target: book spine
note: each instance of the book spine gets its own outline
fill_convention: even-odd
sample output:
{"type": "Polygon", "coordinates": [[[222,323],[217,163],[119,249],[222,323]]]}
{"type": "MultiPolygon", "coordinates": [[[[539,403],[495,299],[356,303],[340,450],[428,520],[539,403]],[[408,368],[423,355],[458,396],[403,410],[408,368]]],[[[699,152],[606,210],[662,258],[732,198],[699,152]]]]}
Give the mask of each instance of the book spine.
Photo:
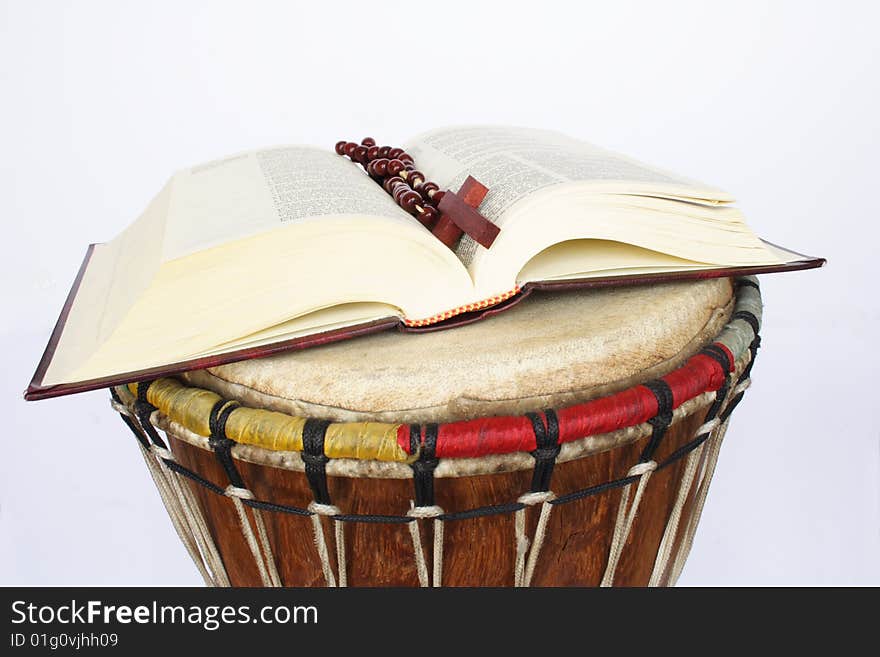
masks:
{"type": "Polygon", "coordinates": [[[441,322],[461,314],[481,310],[498,304],[511,298],[520,292],[521,288],[517,285],[512,290],[475,302],[463,305],[453,309],[442,312],[427,318],[414,320],[404,319],[404,324],[409,327],[422,327],[441,322]]]}

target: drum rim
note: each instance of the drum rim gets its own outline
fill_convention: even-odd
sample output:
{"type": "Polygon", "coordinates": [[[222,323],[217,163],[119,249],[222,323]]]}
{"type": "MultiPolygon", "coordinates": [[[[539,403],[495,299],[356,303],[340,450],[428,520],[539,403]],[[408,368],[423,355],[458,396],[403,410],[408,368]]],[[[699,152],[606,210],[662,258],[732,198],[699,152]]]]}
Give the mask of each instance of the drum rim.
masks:
{"type": "MultiPolygon", "coordinates": [[[[652,431],[648,420],[658,414],[663,395],[667,394],[673,424],[710,404],[730,374],[739,375],[751,360],[750,346],[760,331],[762,306],[759,286],[755,277],[742,277],[735,280],[735,305],[730,319],[711,343],[678,368],[657,379],[659,392],[646,382],[594,400],[536,414],[495,416],[430,425],[438,429],[436,477],[453,477],[525,469],[534,466],[535,430],[550,427],[550,413],[568,423],[558,428],[559,461],[574,460],[636,441],[652,431]],[[591,424],[604,430],[570,434],[591,424]],[[614,415],[615,422],[601,421],[614,415]],[[492,441],[493,432],[502,439],[492,441]]],[[[226,425],[223,438],[232,441],[231,455],[243,461],[291,470],[304,470],[301,452],[303,423],[315,420],[272,411],[232,406],[215,393],[176,382],[165,383],[148,382],[113,388],[116,409],[133,416],[138,399],[152,407],[150,422],[167,433],[200,449],[212,450],[208,418],[187,413],[160,393],[162,386],[205,397],[199,407],[209,406],[216,412],[226,407],[226,419],[236,414],[239,419],[255,413],[260,421],[287,422],[288,439],[281,450],[254,440],[254,436],[237,434],[226,425]]],[[[325,451],[328,475],[389,478],[411,478],[411,463],[419,458],[425,442],[413,440],[414,435],[424,436],[427,425],[372,422],[325,422],[325,451]]]]}
{"type": "MultiPolygon", "coordinates": [[[[449,457],[439,459],[433,475],[437,478],[452,478],[495,474],[534,469],[535,461],[530,452],[512,452],[503,454],[493,454],[477,457],[449,457]]],[[[587,437],[561,445],[555,463],[561,463],[577,460],[634,443],[650,435],[653,429],[649,422],[587,437]]],[[[414,474],[410,463],[348,458],[333,458],[326,463],[326,475],[336,477],[394,479],[411,479],[414,474]]],[[[239,461],[296,472],[304,472],[305,464],[301,452],[289,450],[272,450],[262,447],[238,443],[231,447],[231,455],[239,461]]],[[[154,426],[177,440],[205,451],[213,451],[209,438],[195,433],[157,411],[151,417],[154,426]]],[[[673,411],[670,428],[709,407],[717,398],[713,390],[685,402],[673,411]]],[[[751,360],[748,354],[731,373],[734,377],[739,376],[751,360]]],[[[113,406],[116,410],[128,414],[131,410],[125,404],[113,406]]]]}

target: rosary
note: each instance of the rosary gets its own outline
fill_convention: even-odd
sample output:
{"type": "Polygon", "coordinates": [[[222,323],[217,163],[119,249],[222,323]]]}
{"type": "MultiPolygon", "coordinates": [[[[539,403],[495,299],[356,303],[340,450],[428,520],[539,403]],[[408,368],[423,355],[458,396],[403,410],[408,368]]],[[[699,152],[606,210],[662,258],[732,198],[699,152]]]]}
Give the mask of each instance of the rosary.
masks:
{"type": "Polygon", "coordinates": [[[415,169],[413,158],[402,149],[385,146],[377,146],[374,139],[367,137],[358,144],[354,142],[340,141],[336,143],[335,150],[338,155],[348,157],[351,161],[361,165],[372,179],[382,186],[400,207],[416,218],[449,248],[454,249],[463,234],[467,234],[488,249],[500,231],[497,226],[476,211],[488,191],[486,187],[469,175],[457,194],[450,191],[441,191],[436,183],[427,181],[423,173],[415,169]]]}

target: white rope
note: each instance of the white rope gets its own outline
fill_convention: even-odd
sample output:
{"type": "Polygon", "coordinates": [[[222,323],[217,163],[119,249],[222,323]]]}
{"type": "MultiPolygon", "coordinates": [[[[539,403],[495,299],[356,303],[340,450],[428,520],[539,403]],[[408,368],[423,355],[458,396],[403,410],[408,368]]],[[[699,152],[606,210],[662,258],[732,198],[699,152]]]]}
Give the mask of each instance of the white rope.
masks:
{"type": "Polygon", "coordinates": [[[530,586],[539,554],[545,538],[546,530],[549,519],[553,506],[547,502],[542,505],[531,550],[530,551],[522,585],[526,587],[530,586]]]}
{"type": "Polygon", "coordinates": [[[557,497],[551,490],[525,493],[516,501],[527,506],[515,512],[514,517],[516,557],[514,575],[514,587],[529,587],[546,534],[546,530],[553,505],[549,502],[557,497]],[[538,504],[542,505],[534,536],[531,543],[526,535],[525,526],[527,508],[538,504]]]}
{"type": "Polygon", "coordinates": [[[718,427],[720,423],[720,419],[716,417],[711,420],[706,422],[697,429],[694,436],[700,436],[704,434],[709,433],[718,427]]]}
{"type": "Polygon", "coordinates": [[[111,398],[110,402],[111,408],[117,412],[130,418],[134,417],[132,413],[127,406],[111,398]]]}
{"type": "MultiPolygon", "coordinates": [[[[223,573],[218,580],[228,587],[230,583],[217,548],[200,508],[188,484],[176,473],[167,468],[165,461],[176,461],[173,452],[159,445],[151,444],[150,449],[159,464],[168,471],[170,481],[175,490],[183,513],[192,530],[192,534],[200,547],[203,557],[214,573],[223,573]]],[[[257,531],[255,535],[241,499],[253,499],[253,495],[249,490],[229,485],[225,491],[226,495],[232,499],[246,540],[254,556],[263,585],[280,587],[281,583],[262,514],[259,509],[251,509],[257,531]]]]}
{"type": "Polygon", "coordinates": [[[442,586],[442,580],[444,553],[444,524],[441,519],[435,518],[433,522],[434,545],[433,546],[433,586],[438,588],[442,586]]]}
{"type": "MultiPolygon", "coordinates": [[[[199,506],[188,483],[168,467],[166,461],[176,461],[175,455],[168,449],[152,443],[148,450],[155,458],[150,460],[159,468],[165,479],[165,488],[154,478],[162,498],[175,500],[174,511],[169,508],[172,523],[176,525],[183,519],[190,530],[182,532],[190,538],[181,538],[203,575],[207,574],[206,583],[222,586],[231,586],[224,564],[199,506]],[[192,550],[194,542],[198,550],[192,550]],[[207,573],[206,566],[210,570],[213,575],[207,573]],[[179,517],[175,524],[175,514],[179,517]],[[176,495],[171,495],[171,488],[176,495]]],[[[253,499],[252,493],[245,489],[229,486],[225,492],[233,501],[246,540],[254,556],[264,586],[282,586],[272,553],[264,520],[259,509],[251,509],[258,532],[255,536],[241,499],[253,499]]]]}
{"type": "Polygon", "coordinates": [[[516,555],[515,559],[514,580],[513,587],[519,587],[524,577],[524,572],[526,557],[529,545],[529,541],[525,534],[525,508],[514,513],[515,545],[516,555]]]}
{"type": "Polygon", "coordinates": [[[138,441],[138,446],[150,474],[154,482],[174,528],[176,532],[207,586],[217,586],[218,582],[214,576],[209,572],[202,555],[199,550],[192,532],[185,520],[178,500],[171,493],[168,482],[156,462],[145,447],[138,441]]]}
{"type": "Polygon", "coordinates": [[[420,531],[418,521],[408,523],[408,527],[413,545],[414,560],[420,587],[429,587],[429,577],[421,541],[420,531]]]}
{"type": "Polygon", "coordinates": [[[694,507],[685,529],[681,545],[674,559],[668,585],[673,586],[677,581],[691,550],[696,530],[701,518],[709,487],[711,483],[719,456],[721,444],[726,433],[730,417],[718,429],[716,435],[711,438],[711,443],[708,447],[707,457],[694,501],[694,507]]]}
{"type": "Polygon", "coordinates": [[[155,455],[157,459],[162,460],[176,461],[175,455],[168,449],[156,444],[151,444],[149,447],[150,451],[155,455]]]}
{"type": "Polygon", "coordinates": [[[333,521],[334,525],[334,537],[336,545],[336,549],[338,570],[338,581],[339,587],[347,587],[347,567],[345,543],[344,528],[344,523],[339,521],[333,521]]]}
{"type": "MultiPolygon", "coordinates": [[[[326,583],[328,587],[337,587],[337,578],[333,572],[328,550],[321,517],[326,516],[330,517],[340,515],[340,511],[337,506],[318,503],[313,501],[308,505],[308,510],[312,512],[312,520],[315,544],[322,568],[326,583]]],[[[335,530],[335,537],[338,572],[338,587],[347,587],[347,573],[345,553],[344,531],[341,522],[333,521],[336,525],[335,530]]]]}
{"type": "Polygon", "coordinates": [[[634,465],[627,473],[627,477],[639,476],[639,479],[631,505],[629,500],[632,484],[626,485],[622,490],[606,568],[600,586],[609,587],[613,585],[613,581],[622,552],[628,538],[645,489],[652,474],[657,469],[657,463],[653,460],[634,465]]]}
{"type": "MultiPolygon", "coordinates": [[[[142,444],[138,443],[140,451],[160,495],[160,498],[165,506],[174,527],[190,554],[197,563],[196,564],[203,576],[207,573],[192,532],[186,522],[178,499],[172,495],[169,483],[164,473],[156,461],[142,444]]],[[[208,575],[208,579],[213,579],[208,575]]]]}
{"type": "Polygon", "coordinates": [[[269,586],[280,587],[280,580],[268,541],[268,537],[265,530],[265,526],[257,509],[251,509],[257,529],[255,533],[246,512],[242,499],[254,499],[253,494],[247,489],[230,485],[225,489],[224,494],[231,499],[238,515],[242,532],[255,560],[263,586],[269,586]]]}
{"type": "Polygon", "coordinates": [[[425,587],[442,587],[443,552],[444,548],[444,530],[443,521],[438,517],[444,514],[444,510],[436,505],[415,507],[412,503],[407,515],[416,519],[408,524],[413,546],[414,559],[420,586],[425,587]],[[419,519],[433,519],[433,548],[432,571],[430,578],[421,540],[419,524],[419,519]]]}
{"type": "MultiPolygon", "coordinates": [[[[228,586],[228,578],[212,537],[204,522],[204,518],[187,483],[182,481],[179,475],[169,468],[166,461],[176,462],[176,458],[171,451],[153,443],[147,448],[154,463],[165,479],[168,493],[176,502],[184,522],[189,529],[190,534],[198,547],[201,557],[208,568],[214,575],[213,579],[221,585],[228,586]]],[[[149,436],[141,425],[141,435],[149,442],[149,436]]]]}
{"type": "Polygon", "coordinates": [[[685,469],[680,482],[672,510],[668,519],[655,560],[654,566],[647,586],[654,587],[659,586],[666,570],[675,544],[675,540],[685,502],[691,489],[697,469],[700,454],[705,445],[701,445],[700,447],[691,451],[688,455],[685,462],[685,469]]]}
{"type": "Polygon", "coordinates": [[[190,527],[194,537],[209,568],[220,586],[229,586],[229,580],[222,560],[211,533],[206,524],[203,513],[188,482],[183,480],[182,476],[170,470],[164,461],[158,461],[159,465],[165,472],[171,488],[175,491],[185,518],[190,527]]]}
{"type": "MultiPolygon", "coordinates": [[[[696,435],[702,435],[709,426],[709,432],[714,432],[701,449],[700,468],[693,509],[684,527],[681,543],[667,574],[665,584],[672,587],[677,581],[689,555],[711,482],[716,467],[721,445],[729,423],[729,415],[722,424],[720,417],[735,397],[749,388],[751,384],[751,378],[742,381],[729,390],[718,411],[718,415],[698,429],[696,435]]],[[[664,573],[660,571],[658,578],[662,577],[664,573]]],[[[668,567],[664,564],[663,571],[668,567]]]]}
{"type": "Polygon", "coordinates": [[[180,496],[181,506],[188,521],[192,527],[194,535],[197,541],[209,567],[218,579],[219,585],[229,587],[230,583],[226,569],[212,534],[206,523],[204,512],[196,499],[195,494],[190,483],[183,476],[171,471],[164,462],[160,462],[163,468],[167,470],[169,479],[173,482],[175,488],[180,496]]]}
{"type": "MultiPolygon", "coordinates": [[[[186,483],[181,481],[180,476],[169,468],[163,459],[177,461],[171,451],[151,443],[148,448],[138,442],[143,457],[175,529],[185,548],[208,586],[229,586],[230,584],[224,565],[212,537],[205,524],[203,515],[200,508],[196,503],[192,492],[186,483]]],[[[126,406],[111,399],[111,407],[132,419],[136,428],[145,441],[150,442],[149,438],[136,415],[126,406]]]]}
{"type": "Polygon", "coordinates": [[[278,587],[282,586],[281,579],[277,569],[276,561],[274,557],[266,528],[262,510],[254,508],[250,508],[257,528],[257,535],[260,541],[270,577],[273,586],[278,587]]]}

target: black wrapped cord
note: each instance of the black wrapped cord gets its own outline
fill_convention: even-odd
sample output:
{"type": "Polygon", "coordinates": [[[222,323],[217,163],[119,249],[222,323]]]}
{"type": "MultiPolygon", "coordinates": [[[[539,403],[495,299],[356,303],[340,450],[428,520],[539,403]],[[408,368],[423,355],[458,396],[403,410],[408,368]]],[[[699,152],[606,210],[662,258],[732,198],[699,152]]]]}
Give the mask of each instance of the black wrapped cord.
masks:
{"type": "MultiPolygon", "coordinates": [[[[749,348],[751,353],[751,358],[741,374],[737,380],[737,386],[750,378],[752,368],[756,358],[757,352],[761,343],[760,335],[756,335],[749,348]]],[[[720,415],[720,419],[723,423],[727,419],[742,399],[744,395],[744,390],[741,390],[733,397],[728,405],[720,415]]]]}
{"type": "Polygon", "coordinates": [[[439,427],[435,422],[424,425],[424,434],[422,438],[421,428],[416,425],[411,426],[411,442],[412,453],[418,453],[418,458],[412,463],[415,503],[417,507],[435,506],[434,479],[434,472],[439,462],[436,456],[436,445],[439,427]]]}
{"type": "Polygon", "coordinates": [[[302,432],[303,450],[301,455],[305,465],[305,473],[313,493],[315,501],[319,504],[328,505],[332,504],[327,484],[326,465],[329,459],[324,452],[324,445],[325,435],[330,422],[327,420],[307,419],[302,432]]]}
{"type": "Polygon", "coordinates": [[[237,402],[233,401],[219,400],[209,413],[209,424],[210,434],[209,443],[222,467],[226,473],[231,485],[237,488],[246,488],[231,455],[231,449],[237,443],[226,436],[226,425],[229,415],[241,405],[237,402]]]}
{"type": "Polygon", "coordinates": [[[717,344],[710,344],[700,350],[700,354],[710,357],[719,363],[725,375],[731,371],[733,367],[728,352],[717,344]]]}
{"type": "Polygon", "coordinates": [[[137,397],[134,406],[135,414],[143,430],[149,437],[153,444],[163,449],[168,449],[166,444],[150,421],[151,414],[156,411],[156,407],[149,403],[147,399],[147,392],[153,381],[139,382],[136,387],[137,393],[137,397]]]}
{"type": "Polygon", "coordinates": [[[410,433],[409,454],[420,454],[421,444],[421,425],[417,424],[410,424],[410,433]]]}
{"type": "Polygon", "coordinates": [[[658,406],[657,414],[647,421],[652,427],[652,434],[639,459],[640,464],[652,460],[655,453],[672,420],[673,414],[673,396],[672,391],[668,384],[662,379],[656,379],[642,384],[654,394],[658,406]]]}
{"type": "Polygon", "coordinates": [[[746,321],[751,327],[755,336],[758,336],[759,332],[759,323],[757,317],[751,312],[747,310],[741,310],[734,312],[731,316],[731,321],[733,320],[740,319],[746,321]]]}
{"type": "Polygon", "coordinates": [[[751,287],[755,289],[760,290],[759,284],[754,281],[744,278],[738,278],[736,282],[735,286],[737,290],[743,287],[751,287]]]}
{"type": "Polygon", "coordinates": [[[761,339],[760,335],[756,334],[755,337],[750,345],[749,349],[751,353],[751,357],[744,369],[738,381],[740,383],[744,381],[750,377],[753,366],[756,359],[757,352],[761,345],[761,339]]]}
{"type": "MultiPolygon", "coordinates": [[[[131,417],[121,412],[120,416],[126,425],[127,425],[143,448],[149,449],[150,443],[138,429],[131,417]]],[[[112,400],[118,404],[122,405],[123,403],[120,397],[113,386],[110,389],[112,400]]]]}
{"type": "Polygon", "coordinates": [[[559,437],[559,427],[558,418],[554,410],[548,408],[543,412],[546,419],[546,427],[544,421],[538,413],[526,413],[526,417],[530,420],[535,434],[536,448],[531,454],[535,461],[530,490],[532,492],[545,492],[550,490],[550,485],[556,461],[561,449],[558,441],[559,437]]]}
{"type": "MultiPolygon", "coordinates": [[[[708,422],[717,417],[722,404],[726,398],[731,385],[732,374],[727,374],[721,386],[716,392],[716,396],[706,415],[704,423],[708,422]]],[[[725,373],[729,373],[732,368],[732,364],[726,351],[714,344],[703,348],[700,353],[711,357],[717,361],[725,373]]]]}

